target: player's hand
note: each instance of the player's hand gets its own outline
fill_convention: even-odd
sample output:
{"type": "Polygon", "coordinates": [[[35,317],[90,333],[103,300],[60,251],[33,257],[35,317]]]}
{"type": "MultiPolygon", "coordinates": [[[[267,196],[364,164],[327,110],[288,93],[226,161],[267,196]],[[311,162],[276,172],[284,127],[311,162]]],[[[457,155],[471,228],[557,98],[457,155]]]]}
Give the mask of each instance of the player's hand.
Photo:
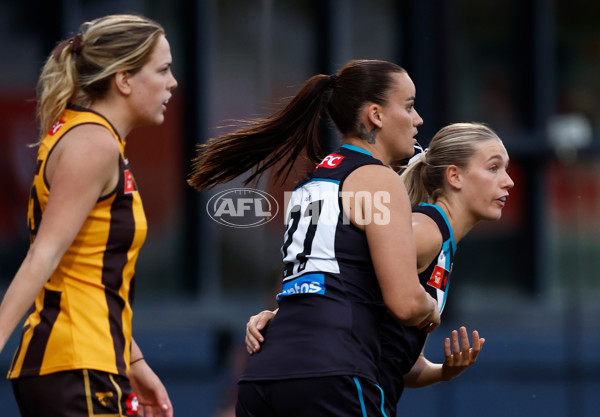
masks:
{"type": "Polygon", "coordinates": [[[445,359],[442,368],[442,379],[448,381],[456,377],[470,366],[476,362],[477,357],[486,339],[480,338],[476,329],[472,333],[472,348],[471,346],[466,328],[463,325],[460,329],[460,344],[459,341],[459,332],[455,330],[452,331],[451,338],[446,338],[444,345],[445,359]]]}
{"type": "Polygon", "coordinates": [[[260,350],[261,344],[265,340],[261,332],[265,327],[274,317],[277,311],[264,310],[256,315],[250,317],[250,318],[246,325],[246,335],[245,339],[247,352],[251,355],[260,350]]]}
{"type": "Polygon", "coordinates": [[[173,408],[166,389],[158,377],[152,370],[144,360],[138,361],[131,365],[129,375],[131,385],[138,399],[139,405],[139,416],[150,417],[173,417],[173,408]]]}

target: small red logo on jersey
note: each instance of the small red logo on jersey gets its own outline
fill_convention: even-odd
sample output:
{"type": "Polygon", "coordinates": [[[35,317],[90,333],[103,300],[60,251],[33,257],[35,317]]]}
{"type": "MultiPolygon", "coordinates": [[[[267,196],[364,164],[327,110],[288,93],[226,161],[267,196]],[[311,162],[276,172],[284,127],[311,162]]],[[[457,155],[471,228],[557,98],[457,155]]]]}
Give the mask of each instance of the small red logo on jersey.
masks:
{"type": "Polygon", "coordinates": [[[139,407],[139,402],[137,397],[135,393],[131,393],[126,400],[126,408],[127,406],[126,413],[128,415],[136,416],[138,415],[139,407]]]}
{"type": "Polygon", "coordinates": [[[325,168],[329,168],[329,169],[337,167],[341,162],[344,158],[344,156],[336,154],[330,154],[325,157],[317,167],[318,168],[322,167],[325,168]]]}
{"type": "Polygon", "coordinates": [[[65,123],[65,121],[61,119],[53,125],[49,132],[49,135],[52,136],[57,133],[60,129],[65,123]]]}
{"type": "Polygon", "coordinates": [[[448,276],[449,276],[449,272],[440,266],[436,266],[427,284],[440,290],[444,291],[447,284],[448,276]]]}
{"type": "Polygon", "coordinates": [[[128,168],[124,172],[124,183],[125,181],[124,187],[124,191],[126,194],[133,193],[135,190],[135,184],[133,176],[128,168]]]}

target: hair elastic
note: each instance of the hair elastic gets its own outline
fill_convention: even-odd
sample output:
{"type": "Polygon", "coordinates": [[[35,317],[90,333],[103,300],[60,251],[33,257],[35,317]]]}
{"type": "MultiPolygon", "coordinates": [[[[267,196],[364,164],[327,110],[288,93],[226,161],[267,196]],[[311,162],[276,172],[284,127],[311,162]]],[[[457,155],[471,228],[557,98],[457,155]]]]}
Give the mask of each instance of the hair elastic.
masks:
{"type": "Polygon", "coordinates": [[[423,147],[417,142],[414,146],[415,150],[415,154],[409,159],[407,166],[409,166],[422,158],[424,158],[428,150],[428,148],[423,149],[423,147]]]}
{"type": "Polygon", "coordinates": [[[81,51],[82,43],[82,37],[81,33],[79,33],[63,41],[57,45],[53,52],[53,56],[55,60],[58,60],[64,48],[70,45],[70,52],[75,55],[81,51]]]}

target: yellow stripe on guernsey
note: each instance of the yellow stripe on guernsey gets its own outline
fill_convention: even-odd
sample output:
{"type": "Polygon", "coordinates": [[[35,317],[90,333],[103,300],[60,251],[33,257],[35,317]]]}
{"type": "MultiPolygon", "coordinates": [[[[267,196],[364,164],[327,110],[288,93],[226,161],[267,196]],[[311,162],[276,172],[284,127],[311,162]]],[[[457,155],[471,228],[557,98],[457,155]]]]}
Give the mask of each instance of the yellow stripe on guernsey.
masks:
{"type": "Polygon", "coordinates": [[[129,368],[131,344],[132,294],[136,259],[146,236],[147,224],[138,190],[124,154],[124,143],[107,120],[100,115],[84,109],[69,109],[44,138],[38,151],[37,168],[30,195],[28,218],[31,240],[34,240],[48,199],[49,189],[44,176],[47,159],[53,148],[69,129],[82,124],[99,124],[110,130],[119,145],[121,154],[119,183],[112,193],[98,201],[52,275],[35,301],[34,309],[25,321],[21,342],[14,356],[7,378],[45,374],[74,369],[92,369],[125,375],[129,368]]]}

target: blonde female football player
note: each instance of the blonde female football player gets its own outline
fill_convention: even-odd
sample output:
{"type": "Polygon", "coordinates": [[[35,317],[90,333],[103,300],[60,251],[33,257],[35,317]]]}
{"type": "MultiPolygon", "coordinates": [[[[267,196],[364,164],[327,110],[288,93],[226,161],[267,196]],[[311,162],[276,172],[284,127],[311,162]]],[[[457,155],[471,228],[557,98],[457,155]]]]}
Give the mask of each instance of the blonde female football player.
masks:
{"type": "Polygon", "coordinates": [[[32,305],[24,324],[20,343],[8,373],[22,416],[53,416],[80,417],[96,415],[132,416],[142,411],[148,416],[173,416],[172,407],[165,387],[143,359],[142,353],[132,337],[132,310],[135,264],[148,228],[139,193],[125,154],[125,139],[137,126],[162,124],[170,97],[177,83],[171,72],[172,57],[164,29],[156,22],[138,15],[110,15],[84,23],[76,35],[58,44],[47,60],[40,76],[38,107],[41,132],[36,169],[30,196],[28,216],[31,246],[7,291],[0,307],[0,352],[18,323],[32,305]]]}

